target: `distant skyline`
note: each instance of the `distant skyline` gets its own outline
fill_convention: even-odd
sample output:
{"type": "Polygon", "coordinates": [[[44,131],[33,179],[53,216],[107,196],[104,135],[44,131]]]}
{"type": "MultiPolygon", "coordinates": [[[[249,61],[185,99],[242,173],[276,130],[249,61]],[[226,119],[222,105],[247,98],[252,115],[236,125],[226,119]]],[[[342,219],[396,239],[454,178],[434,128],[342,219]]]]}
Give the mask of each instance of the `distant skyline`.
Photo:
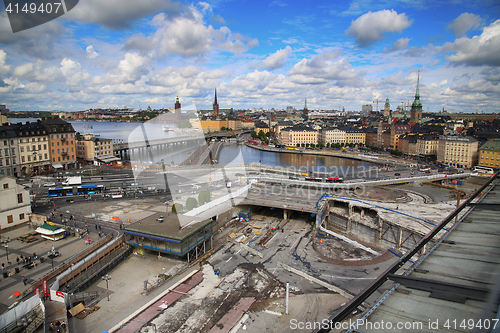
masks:
{"type": "Polygon", "coordinates": [[[468,1],[438,2],[427,0],[405,1],[386,0],[382,1],[360,0],[347,2],[337,1],[242,1],[221,0],[188,3],[168,0],[81,0],[75,8],[63,16],[46,24],[18,33],[12,33],[4,5],[0,5],[0,102],[12,110],[48,110],[76,111],[92,108],[172,108],[178,95],[183,106],[201,109],[211,109],[215,87],[221,108],[245,109],[249,108],[284,109],[289,105],[301,110],[306,97],[309,110],[332,109],[361,110],[362,105],[371,104],[381,110],[388,96],[392,110],[414,98],[418,72],[420,69],[420,94],[424,112],[436,112],[444,108],[450,112],[500,112],[500,4],[496,1],[468,1]]]}

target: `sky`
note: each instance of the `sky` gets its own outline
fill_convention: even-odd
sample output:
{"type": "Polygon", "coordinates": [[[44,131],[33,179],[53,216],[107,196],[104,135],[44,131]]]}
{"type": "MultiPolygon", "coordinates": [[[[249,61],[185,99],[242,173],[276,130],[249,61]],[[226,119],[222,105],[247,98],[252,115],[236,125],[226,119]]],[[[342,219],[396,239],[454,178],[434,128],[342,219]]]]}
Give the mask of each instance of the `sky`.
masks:
{"type": "Polygon", "coordinates": [[[388,97],[392,108],[414,100],[417,78],[420,74],[420,93],[424,111],[437,112],[443,109],[453,112],[500,112],[500,1],[476,1],[403,0],[299,1],[219,0],[203,2],[180,2],[169,0],[81,0],[74,8],[62,16],[49,22],[21,32],[13,33],[4,6],[0,3],[0,104],[5,104],[11,110],[52,110],[75,111],[97,108],[172,108],[178,95],[185,109],[210,109],[216,88],[220,108],[248,109],[252,108],[283,109],[289,105],[302,110],[306,98],[308,110],[361,110],[362,105],[372,104],[374,110],[382,108],[388,97]]]}

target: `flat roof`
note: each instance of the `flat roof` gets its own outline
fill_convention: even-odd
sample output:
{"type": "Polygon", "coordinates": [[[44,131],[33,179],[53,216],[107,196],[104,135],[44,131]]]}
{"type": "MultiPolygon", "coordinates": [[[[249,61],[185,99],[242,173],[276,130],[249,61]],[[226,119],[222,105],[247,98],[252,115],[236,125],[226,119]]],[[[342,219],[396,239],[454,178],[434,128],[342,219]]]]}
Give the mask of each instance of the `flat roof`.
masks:
{"type": "Polygon", "coordinates": [[[400,282],[395,291],[383,296],[383,300],[365,320],[373,323],[390,322],[395,325],[391,328],[367,324],[358,327],[358,332],[451,332],[468,332],[470,323],[494,326],[498,310],[497,295],[491,303],[491,292],[498,290],[500,265],[500,216],[498,206],[500,199],[500,188],[498,179],[493,181],[489,192],[478,202],[470,204],[472,210],[454,229],[447,232],[442,242],[408,274],[396,281],[400,282]],[[398,322],[406,329],[399,329],[395,327],[398,322]],[[415,323],[422,323],[421,327],[417,327],[415,323]]]}
{"type": "Polygon", "coordinates": [[[123,231],[149,235],[166,238],[181,240],[186,237],[195,232],[212,221],[212,219],[202,219],[195,217],[186,216],[181,214],[159,212],[134,223],[126,227],[123,231]],[[163,222],[158,221],[163,215],[163,222]],[[181,229],[181,225],[186,227],[181,229]]]}

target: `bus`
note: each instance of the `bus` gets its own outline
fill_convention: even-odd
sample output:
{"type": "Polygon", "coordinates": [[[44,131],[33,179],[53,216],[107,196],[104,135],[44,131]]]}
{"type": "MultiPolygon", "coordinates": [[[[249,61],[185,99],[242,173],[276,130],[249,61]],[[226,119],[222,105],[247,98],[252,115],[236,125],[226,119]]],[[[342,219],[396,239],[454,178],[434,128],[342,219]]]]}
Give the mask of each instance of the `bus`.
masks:
{"type": "Polygon", "coordinates": [[[286,146],[286,149],[291,150],[295,150],[298,148],[294,146],[286,146]]]}
{"type": "Polygon", "coordinates": [[[91,194],[95,194],[104,193],[104,187],[103,185],[89,184],[83,184],[85,185],[78,186],[77,189],[77,194],[82,195],[91,194]]]}
{"type": "Polygon", "coordinates": [[[475,172],[486,174],[493,174],[494,172],[493,168],[480,166],[475,166],[474,169],[475,172]]]}
{"type": "Polygon", "coordinates": [[[343,179],[338,177],[327,177],[325,180],[326,183],[342,183],[343,181],[343,179]]]}
{"type": "Polygon", "coordinates": [[[322,182],[322,179],[321,178],[311,177],[307,177],[306,176],[305,181],[318,182],[322,182]]]}
{"type": "Polygon", "coordinates": [[[72,196],[74,195],[73,191],[73,187],[57,187],[55,188],[49,188],[47,193],[49,197],[66,196],[72,196]]]}
{"type": "Polygon", "coordinates": [[[449,166],[445,163],[441,162],[437,162],[436,165],[441,168],[445,169],[449,169],[449,166]]]}
{"type": "Polygon", "coordinates": [[[251,144],[257,145],[258,144],[256,140],[254,140],[248,139],[248,143],[251,144]]]}
{"type": "Polygon", "coordinates": [[[429,171],[431,170],[430,165],[421,165],[419,171],[424,172],[429,171]]]}

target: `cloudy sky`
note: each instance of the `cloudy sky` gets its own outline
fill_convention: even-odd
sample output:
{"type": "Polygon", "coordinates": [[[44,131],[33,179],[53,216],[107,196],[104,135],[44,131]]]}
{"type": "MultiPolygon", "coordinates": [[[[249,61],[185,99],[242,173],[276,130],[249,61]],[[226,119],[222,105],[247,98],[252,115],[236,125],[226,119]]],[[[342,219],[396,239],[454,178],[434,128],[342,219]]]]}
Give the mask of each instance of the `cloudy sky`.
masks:
{"type": "Polygon", "coordinates": [[[455,112],[500,112],[500,3],[496,1],[456,0],[452,1],[414,0],[289,1],[223,0],[190,3],[167,0],[80,0],[77,6],[63,16],[48,23],[13,34],[3,3],[0,8],[0,102],[12,110],[80,110],[110,107],[154,108],[173,107],[175,96],[180,96],[182,104],[201,109],[211,108],[214,88],[218,90],[220,108],[249,108],[258,107],[282,109],[289,105],[302,109],[306,97],[309,109],[333,109],[360,110],[362,105],[371,104],[378,99],[380,110],[388,96],[392,109],[413,98],[419,70],[423,111],[437,111],[443,108],[455,112]]]}

